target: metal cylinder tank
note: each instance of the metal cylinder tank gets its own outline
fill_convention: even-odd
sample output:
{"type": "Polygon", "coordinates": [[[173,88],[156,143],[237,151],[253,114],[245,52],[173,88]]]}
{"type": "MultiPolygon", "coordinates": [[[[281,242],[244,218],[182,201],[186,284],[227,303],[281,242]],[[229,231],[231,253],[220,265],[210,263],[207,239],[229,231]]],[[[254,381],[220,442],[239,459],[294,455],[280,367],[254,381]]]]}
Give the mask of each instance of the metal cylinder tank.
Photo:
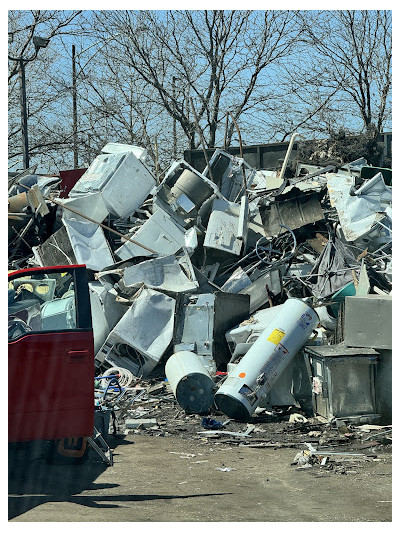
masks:
{"type": "Polygon", "coordinates": [[[190,351],[180,351],[172,355],[168,360],[165,367],[165,374],[170,384],[175,397],[179,404],[187,413],[194,414],[202,414],[207,413],[213,404],[214,398],[215,384],[204,365],[201,361],[201,357],[190,351]]]}
{"type": "Polygon", "coordinates": [[[195,204],[196,208],[199,208],[214,192],[213,188],[203,179],[192,171],[185,169],[180,176],[171,190],[172,195],[177,198],[184,194],[195,204]]]}
{"type": "Polygon", "coordinates": [[[287,300],[265,330],[228,376],[215,395],[215,405],[230,418],[241,420],[246,420],[250,418],[256,408],[265,397],[277,379],[285,369],[296,353],[303,347],[313,330],[319,322],[318,316],[313,309],[301,300],[292,298],[287,300]]]}
{"type": "Polygon", "coordinates": [[[76,329],[76,320],[75,295],[70,296],[48,301],[43,303],[41,308],[42,322],[42,330],[61,330],[76,329]]]}

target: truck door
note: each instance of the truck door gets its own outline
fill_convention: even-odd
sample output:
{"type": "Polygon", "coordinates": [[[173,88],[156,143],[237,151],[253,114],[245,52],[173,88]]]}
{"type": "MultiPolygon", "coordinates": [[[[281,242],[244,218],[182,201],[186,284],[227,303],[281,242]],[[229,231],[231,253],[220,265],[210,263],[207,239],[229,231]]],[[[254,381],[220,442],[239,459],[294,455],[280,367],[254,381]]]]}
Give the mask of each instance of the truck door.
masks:
{"type": "Polygon", "coordinates": [[[59,439],[92,436],[94,420],[94,348],[89,293],[86,268],[82,265],[33,268],[9,273],[8,282],[8,384],[9,442],[59,439]]]}

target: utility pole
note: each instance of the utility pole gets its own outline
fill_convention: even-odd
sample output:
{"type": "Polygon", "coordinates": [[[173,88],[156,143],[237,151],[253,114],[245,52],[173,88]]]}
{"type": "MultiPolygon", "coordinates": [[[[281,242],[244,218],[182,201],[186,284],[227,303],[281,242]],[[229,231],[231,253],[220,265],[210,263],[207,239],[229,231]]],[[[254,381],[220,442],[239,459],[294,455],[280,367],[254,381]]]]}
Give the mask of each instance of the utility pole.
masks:
{"type": "Polygon", "coordinates": [[[159,183],[159,179],[160,169],[159,160],[158,145],[157,136],[155,136],[155,165],[156,179],[157,183],[159,183]]]}
{"type": "Polygon", "coordinates": [[[73,147],[74,165],[74,169],[78,168],[78,143],[77,134],[78,130],[77,119],[77,99],[76,76],[75,48],[75,45],[72,45],[72,85],[73,107],[73,147]]]}
{"type": "Polygon", "coordinates": [[[29,166],[29,153],[28,138],[27,115],[26,88],[25,73],[25,66],[24,61],[21,56],[19,59],[19,70],[20,92],[21,121],[22,146],[23,162],[23,168],[28,170],[29,166]]]}
{"type": "MultiPolygon", "coordinates": [[[[177,159],[177,138],[176,123],[176,119],[174,114],[173,121],[173,160],[177,159]]],[[[172,81],[173,82],[172,87],[172,93],[174,104],[175,107],[176,95],[176,78],[177,77],[173,76],[172,81]]]]}
{"type": "Polygon", "coordinates": [[[33,56],[29,58],[25,58],[22,56],[15,58],[9,55],[8,56],[9,60],[17,62],[19,66],[20,96],[21,118],[22,151],[23,157],[23,169],[29,169],[29,146],[28,142],[27,109],[26,87],[25,72],[25,64],[34,60],[37,56],[40,48],[46,48],[50,40],[37,36],[33,36],[32,40],[35,48],[35,52],[33,56]]]}

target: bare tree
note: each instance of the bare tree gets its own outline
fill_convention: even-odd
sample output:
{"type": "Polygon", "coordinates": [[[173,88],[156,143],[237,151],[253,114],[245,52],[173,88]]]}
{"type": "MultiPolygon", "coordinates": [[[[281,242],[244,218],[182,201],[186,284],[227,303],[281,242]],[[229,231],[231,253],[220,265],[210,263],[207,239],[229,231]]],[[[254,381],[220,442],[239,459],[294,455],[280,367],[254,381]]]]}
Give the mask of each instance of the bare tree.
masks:
{"type": "MultiPolygon", "coordinates": [[[[187,148],[199,148],[202,137],[209,148],[237,142],[234,120],[239,125],[243,144],[286,140],[296,130],[310,137],[321,138],[343,129],[350,133],[366,131],[378,132],[391,123],[391,11],[186,10],[150,11],[115,10],[105,11],[9,11],[9,52],[13,58],[33,54],[32,35],[50,38],[50,44],[27,67],[29,148],[30,157],[47,171],[72,167],[74,138],[78,138],[79,164],[87,166],[108,141],[136,144],[146,147],[155,166],[164,167],[187,148]],[[75,85],[72,78],[72,43],[76,48],[76,84],[78,128],[74,130],[72,96],[75,85]],[[225,132],[227,112],[231,119],[225,132]]],[[[9,61],[9,160],[17,165],[21,155],[21,131],[17,63],[9,61]]]]}
{"type": "MultiPolygon", "coordinates": [[[[269,66],[274,65],[292,52],[297,34],[294,13],[287,11],[175,11],[157,12],[107,11],[96,12],[96,27],[106,39],[112,35],[117,47],[119,61],[126,61],[130,67],[147,85],[155,90],[159,105],[179,125],[191,149],[199,145],[199,136],[196,140],[196,122],[189,103],[192,98],[207,146],[212,147],[217,143],[218,128],[220,128],[219,141],[223,138],[223,129],[226,113],[229,109],[236,120],[251,110],[257,102],[271,95],[272,86],[266,95],[259,80],[269,66]]],[[[227,137],[229,145],[234,130],[231,125],[227,137]]]]}
{"type": "MultiPolygon", "coordinates": [[[[75,23],[81,12],[77,11],[14,11],[9,12],[9,57],[27,59],[26,68],[27,74],[26,79],[28,127],[30,146],[29,152],[33,156],[46,152],[46,159],[51,149],[58,150],[69,143],[68,138],[70,134],[65,127],[65,118],[60,116],[64,94],[51,84],[52,77],[57,75],[54,71],[54,66],[58,61],[62,67],[58,46],[53,46],[66,36],[73,34],[76,29],[75,23]],[[50,40],[50,45],[36,56],[32,40],[33,36],[41,36],[50,40]]],[[[20,96],[20,89],[17,82],[20,62],[9,59],[8,86],[9,118],[9,160],[18,165],[21,154],[21,129],[19,100],[20,96]]]]}
{"type": "Polygon", "coordinates": [[[95,141],[98,146],[103,145],[112,137],[114,141],[146,146],[152,159],[156,158],[154,150],[154,138],[160,131],[162,109],[154,105],[153,89],[143,82],[124,60],[115,44],[108,42],[96,53],[96,62],[78,61],[78,90],[80,105],[80,129],[82,146],[85,146],[87,134],[90,130],[91,142],[95,141]],[[153,127],[156,122],[158,127],[153,127]]]}
{"type": "Polygon", "coordinates": [[[340,102],[340,108],[349,115],[357,115],[361,121],[363,130],[379,132],[390,117],[391,75],[392,59],[391,12],[378,10],[345,10],[341,11],[314,11],[300,13],[304,26],[305,43],[313,60],[312,64],[315,77],[309,84],[309,88],[323,85],[332,89],[335,102],[340,102]]]}

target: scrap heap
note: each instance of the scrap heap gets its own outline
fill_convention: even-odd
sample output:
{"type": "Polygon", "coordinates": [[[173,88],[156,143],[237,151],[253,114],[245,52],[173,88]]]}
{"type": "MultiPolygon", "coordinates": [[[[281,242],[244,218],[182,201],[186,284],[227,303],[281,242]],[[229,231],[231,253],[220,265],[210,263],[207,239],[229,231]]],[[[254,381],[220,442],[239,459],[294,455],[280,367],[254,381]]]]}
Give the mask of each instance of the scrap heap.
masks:
{"type": "Polygon", "coordinates": [[[85,264],[89,274],[97,381],[96,404],[129,413],[129,409],[147,389],[140,384],[167,381],[174,398],[186,414],[224,413],[232,419],[245,420],[263,408],[298,405],[306,412],[331,420],[343,418],[364,423],[386,418],[390,410],[391,334],[392,247],[391,171],[372,167],[362,158],[341,167],[319,167],[298,163],[292,178],[286,178],[283,172],[255,170],[242,159],[217,148],[201,174],[183,159],[173,163],[160,181],[146,164],[146,150],[136,146],[108,143],[64,199],[59,196],[59,178],[38,176],[31,171],[14,178],[9,188],[9,268],[74,264],[85,264]],[[113,402],[104,400],[114,390],[113,402]]]}

